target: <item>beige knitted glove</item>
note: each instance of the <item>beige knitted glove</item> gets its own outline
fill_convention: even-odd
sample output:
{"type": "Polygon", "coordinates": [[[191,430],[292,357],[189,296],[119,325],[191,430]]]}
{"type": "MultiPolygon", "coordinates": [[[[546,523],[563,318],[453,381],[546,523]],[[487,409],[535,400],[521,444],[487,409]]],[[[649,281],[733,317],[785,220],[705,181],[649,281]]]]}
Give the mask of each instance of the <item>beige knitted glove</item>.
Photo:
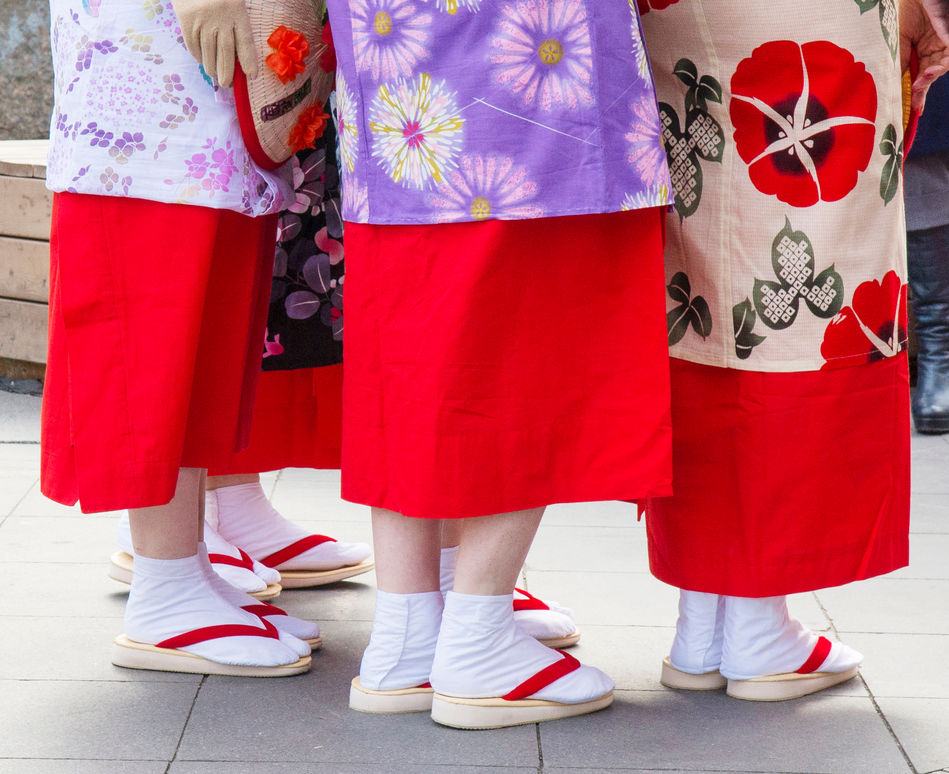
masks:
{"type": "Polygon", "coordinates": [[[178,18],[187,49],[196,60],[203,65],[205,72],[226,88],[232,85],[235,66],[235,55],[248,78],[257,76],[256,53],[247,11],[243,0],[172,0],[172,4],[178,18]]]}

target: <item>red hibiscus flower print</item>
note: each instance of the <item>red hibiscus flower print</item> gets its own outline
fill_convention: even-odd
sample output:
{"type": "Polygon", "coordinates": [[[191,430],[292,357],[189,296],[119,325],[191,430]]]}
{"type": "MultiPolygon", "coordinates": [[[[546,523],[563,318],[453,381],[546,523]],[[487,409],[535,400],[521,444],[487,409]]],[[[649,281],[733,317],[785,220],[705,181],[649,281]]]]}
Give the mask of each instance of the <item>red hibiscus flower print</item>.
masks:
{"type": "Polygon", "coordinates": [[[661,10],[680,1],[678,0],[637,0],[638,8],[640,15],[647,13],[652,9],[661,10]]]}
{"type": "Polygon", "coordinates": [[[866,169],[875,147],[875,120],[877,112],[877,91],[873,78],[849,51],[824,40],[801,44],[790,41],[772,41],[761,46],[739,64],[731,80],[730,116],[735,128],[734,137],[740,157],[748,164],[750,179],[757,189],[795,207],[810,207],[821,201],[839,201],[855,188],[859,173],[866,169]]]}
{"type": "Polygon", "coordinates": [[[821,370],[864,364],[895,356],[905,349],[907,336],[906,312],[907,296],[907,285],[902,282],[896,272],[891,270],[884,277],[882,281],[872,280],[860,284],[855,291],[851,305],[843,308],[827,327],[820,352],[827,362],[821,370]]]}

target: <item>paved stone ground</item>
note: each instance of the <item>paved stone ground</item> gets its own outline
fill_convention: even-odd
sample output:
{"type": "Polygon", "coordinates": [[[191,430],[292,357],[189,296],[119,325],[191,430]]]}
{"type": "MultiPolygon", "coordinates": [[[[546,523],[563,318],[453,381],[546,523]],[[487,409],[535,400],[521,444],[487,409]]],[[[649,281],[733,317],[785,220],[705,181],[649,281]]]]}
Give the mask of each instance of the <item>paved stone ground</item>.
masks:
{"type": "MultiPolygon", "coordinates": [[[[600,714],[549,724],[486,732],[464,732],[437,727],[427,716],[374,717],[347,710],[347,689],[368,636],[373,597],[373,575],[320,590],[284,592],[278,602],[295,615],[319,620],[326,644],[309,675],[274,681],[126,671],[108,664],[110,639],[122,629],[124,588],[105,577],[117,514],[86,516],[48,501],[39,494],[39,398],[0,392],[0,588],[0,771],[4,774],[392,774],[490,772],[501,774],[623,772],[796,772],[847,774],[949,771],[949,438],[915,437],[912,566],[885,578],[793,598],[792,611],[814,629],[838,635],[867,655],[861,678],[817,696],[773,705],[741,702],[717,693],[698,695],[668,691],[658,684],[659,663],[673,636],[676,594],[647,573],[644,530],[626,505],[586,504],[551,508],[524,570],[529,590],[574,607],[584,635],[575,655],[610,672],[618,686],[616,704],[600,714]]],[[[367,510],[338,501],[336,474],[289,469],[264,480],[283,514],[343,539],[369,540],[367,510]]]]}

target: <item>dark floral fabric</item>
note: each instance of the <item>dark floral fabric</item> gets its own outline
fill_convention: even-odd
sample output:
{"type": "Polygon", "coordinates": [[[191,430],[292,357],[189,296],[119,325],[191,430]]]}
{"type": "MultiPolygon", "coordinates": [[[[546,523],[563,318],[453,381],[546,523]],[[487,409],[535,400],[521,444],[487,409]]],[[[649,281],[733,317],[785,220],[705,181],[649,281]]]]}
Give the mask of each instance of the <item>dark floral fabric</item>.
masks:
{"type": "Polygon", "coordinates": [[[333,123],[329,120],[323,136],[314,149],[301,151],[292,159],[295,202],[280,214],[267,330],[262,365],[264,371],[287,370],[325,366],[342,362],[344,264],[338,167],[336,157],[336,138],[333,123]]]}

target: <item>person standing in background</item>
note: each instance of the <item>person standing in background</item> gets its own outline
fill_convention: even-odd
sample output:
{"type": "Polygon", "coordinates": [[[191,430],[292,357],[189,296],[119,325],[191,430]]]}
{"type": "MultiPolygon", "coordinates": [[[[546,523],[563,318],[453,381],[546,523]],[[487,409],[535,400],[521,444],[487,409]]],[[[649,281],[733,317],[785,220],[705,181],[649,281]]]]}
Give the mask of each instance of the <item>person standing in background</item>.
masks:
{"type": "Polygon", "coordinates": [[[905,162],[905,194],[908,240],[908,268],[916,335],[919,343],[916,384],[911,403],[913,419],[918,432],[928,434],[949,434],[949,79],[943,78],[935,82],[927,97],[925,109],[920,119],[915,139],[905,162]]]}

